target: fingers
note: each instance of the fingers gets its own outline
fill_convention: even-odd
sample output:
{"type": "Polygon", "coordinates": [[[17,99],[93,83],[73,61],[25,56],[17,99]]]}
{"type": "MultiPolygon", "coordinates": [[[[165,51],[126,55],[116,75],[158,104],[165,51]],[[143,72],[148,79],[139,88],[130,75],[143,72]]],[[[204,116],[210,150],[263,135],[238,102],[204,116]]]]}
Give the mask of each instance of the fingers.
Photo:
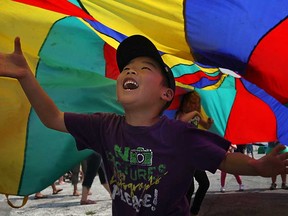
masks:
{"type": "Polygon", "coordinates": [[[279,154],[280,152],[286,148],[284,145],[276,145],[278,146],[274,147],[270,154],[275,156],[279,154]]]}
{"type": "Polygon", "coordinates": [[[288,152],[281,154],[277,157],[281,158],[279,159],[285,161],[286,167],[288,164],[288,159],[287,161],[288,157],[288,152]]]}
{"type": "Polygon", "coordinates": [[[281,176],[283,174],[288,174],[288,170],[287,163],[285,168],[284,166],[283,172],[280,172],[281,176]]]}
{"type": "Polygon", "coordinates": [[[16,37],[14,41],[14,53],[18,54],[22,54],[21,43],[20,42],[20,38],[18,37],[16,37]]]}

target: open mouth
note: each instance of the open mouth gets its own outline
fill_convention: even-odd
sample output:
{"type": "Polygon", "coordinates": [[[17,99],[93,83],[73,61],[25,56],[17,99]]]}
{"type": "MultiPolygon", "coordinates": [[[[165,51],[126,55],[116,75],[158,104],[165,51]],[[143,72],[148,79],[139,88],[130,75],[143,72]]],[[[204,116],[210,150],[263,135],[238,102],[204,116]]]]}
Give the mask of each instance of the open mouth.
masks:
{"type": "Polygon", "coordinates": [[[126,90],[133,90],[138,88],[139,86],[137,82],[133,79],[132,78],[128,78],[124,80],[123,84],[123,88],[126,90]]]}

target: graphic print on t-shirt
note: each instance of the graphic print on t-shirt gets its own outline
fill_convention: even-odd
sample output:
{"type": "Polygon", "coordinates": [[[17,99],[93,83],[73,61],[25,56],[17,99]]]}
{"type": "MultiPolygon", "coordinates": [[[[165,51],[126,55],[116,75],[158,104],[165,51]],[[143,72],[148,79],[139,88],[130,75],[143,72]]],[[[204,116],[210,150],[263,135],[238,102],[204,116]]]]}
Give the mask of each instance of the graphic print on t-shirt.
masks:
{"type": "Polygon", "coordinates": [[[158,200],[159,191],[157,190],[157,186],[160,182],[163,177],[168,173],[165,164],[153,164],[153,151],[150,149],[146,149],[142,147],[138,147],[134,149],[127,147],[122,148],[116,144],[114,147],[114,152],[107,152],[108,158],[109,161],[114,164],[114,168],[115,167],[113,176],[109,180],[110,185],[112,185],[112,199],[120,199],[128,205],[133,207],[137,213],[141,207],[149,208],[153,211],[155,211],[157,206],[158,200]]]}
{"type": "Polygon", "coordinates": [[[147,166],[151,166],[152,164],[153,153],[151,149],[145,149],[141,147],[136,148],[138,149],[134,149],[130,150],[130,164],[135,165],[147,166]]]}

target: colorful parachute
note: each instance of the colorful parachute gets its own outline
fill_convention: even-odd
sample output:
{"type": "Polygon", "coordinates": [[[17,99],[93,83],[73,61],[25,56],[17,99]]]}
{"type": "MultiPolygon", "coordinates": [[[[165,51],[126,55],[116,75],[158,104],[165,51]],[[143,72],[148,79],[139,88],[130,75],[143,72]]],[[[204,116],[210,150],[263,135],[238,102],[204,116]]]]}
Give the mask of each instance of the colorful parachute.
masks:
{"type": "MultiPolygon", "coordinates": [[[[103,52],[104,41],[82,21],[74,17],[68,17],[52,12],[5,0],[1,5],[0,19],[1,27],[0,39],[1,43],[1,52],[11,52],[13,48],[13,38],[18,35],[21,39],[24,53],[38,80],[45,90],[62,110],[77,112],[85,112],[104,111],[122,113],[120,106],[116,103],[115,86],[115,81],[105,77],[105,62],[103,52]]],[[[27,195],[41,190],[49,185],[59,177],[89,155],[90,151],[80,152],[76,150],[73,138],[66,134],[53,131],[44,127],[37,117],[26,98],[18,82],[12,79],[0,78],[0,99],[1,103],[0,110],[0,132],[1,136],[0,143],[0,172],[0,193],[27,195]]]]}
{"type": "MultiPolygon", "coordinates": [[[[288,88],[284,62],[286,58],[284,54],[287,49],[287,33],[283,34],[288,13],[288,2],[283,0],[251,1],[200,1],[193,0],[145,1],[139,1],[73,0],[43,1],[45,0],[3,0],[0,6],[0,25],[0,52],[9,52],[13,51],[13,41],[15,36],[20,36],[24,53],[38,81],[63,111],[80,112],[115,112],[121,114],[123,110],[116,101],[115,88],[115,78],[119,72],[115,62],[115,50],[120,42],[128,36],[135,34],[145,35],[153,41],[161,53],[166,63],[172,68],[177,84],[176,98],[165,114],[172,118],[183,94],[188,91],[195,90],[202,96],[203,112],[214,119],[213,131],[237,144],[265,141],[279,140],[288,146],[288,109],[283,105],[288,103],[288,88]],[[228,68],[238,73],[240,77],[235,77],[222,72],[219,67],[228,68]]],[[[24,95],[18,82],[12,79],[0,78],[0,137],[0,162],[0,193],[25,196],[39,191],[48,186],[64,173],[90,154],[90,151],[78,152],[71,136],[45,128],[39,121],[24,95]]]]}

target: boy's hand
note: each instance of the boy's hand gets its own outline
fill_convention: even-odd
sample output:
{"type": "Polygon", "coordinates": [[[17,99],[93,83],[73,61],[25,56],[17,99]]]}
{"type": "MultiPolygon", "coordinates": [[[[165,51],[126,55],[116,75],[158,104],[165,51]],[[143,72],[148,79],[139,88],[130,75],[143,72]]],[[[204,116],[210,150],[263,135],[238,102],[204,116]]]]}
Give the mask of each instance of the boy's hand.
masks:
{"type": "Polygon", "coordinates": [[[30,69],[28,64],[22,52],[20,41],[20,37],[16,37],[14,41],[14,52],[10,54],[0,53],[0,76],[2,76],[19,79],[23,78],[27,73],[30,69]]]}
{"type": "Polygon", "coordinates": [[[265,177],[269,177],[276,176],[276,175],[288,173],[288,167],[287,169],[288,163],[288,159],[287,161],[288,156],[288,152],[286,153],[280,154],[281,151],[285,149],[285,145],[279,145],[274,148],[273,148],[272,152],[257,160],[253,162],[257,172],[262,176],[265,177]]]}

